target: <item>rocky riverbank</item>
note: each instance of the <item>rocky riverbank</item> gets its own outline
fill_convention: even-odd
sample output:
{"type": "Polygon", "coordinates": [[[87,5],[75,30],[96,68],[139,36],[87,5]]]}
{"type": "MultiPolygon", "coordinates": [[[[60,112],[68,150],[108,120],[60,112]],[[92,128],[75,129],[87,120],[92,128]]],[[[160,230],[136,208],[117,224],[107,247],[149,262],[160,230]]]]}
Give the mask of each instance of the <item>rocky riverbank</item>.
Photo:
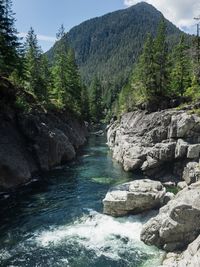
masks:
{"type": "Polygon", "coordinates": [[[14,188],[28,182],[33,178],[35,173],[43,171],[47,171],[59,165],[71,160],[75,157],[77,149],[86,141],[87,131],[86,125],[68,112],[47,111],[37,104],[32,97],[24,92],[24,96],[31,106],[30,111],[24,111],[16,105],[16,101],[18,92],[16,88],[8,81],[1,78],[0,81],[0,95],[1,99],[0,114],[0,121],[1,125],[0,132],[0,188],[2,191],[14,188]]]}
{"type": "Polygon", "coordinates": [[[111,124],[108,129],[108,144],[113,153],[113,157],[119,162],[121,163],[126,171],[141,171],[148,177],[158,180],[166,181],[173,180],[182,180],[182,178],[189,184],[196,181],[200,178],[200,174],[198,170],[198,165],[200,150],[200,117],[183,110],[164,110],[159,112],[149,113],[145,111],[137,111],[123,115],[120,121],[116,121],[111,124]]]}
{"type": "Polygon", "coordinates": [[[153,245],[164,250],[168,253],[162,266],[174,267],[187,266],[194,267],[199,266],[200,256],[199,244],[200,226],[200,208],[199,204],[200,192],[200,168],[199,164],[200,148],[200,117],[191,113],[190,106],[184,110],[165,110],[152,113],[148,113],[145,111],[137,111],[123,115],[120,121],[114,121],[108,128],[108,144],[113,153],[113,157],[122,164],[126,171],[139,171],[152,180],[134,181],[135,186],[125,184],[112,189],[107,194],[103,202],[105,213],[116,216],[116,214],[120,216],[128,214],[139,213],[146,210],[160,208],[158,215],[147,222],[143,227],[141,234],[141,240],[148,245],[153,245]],[[162,182],[173,182],[178,185],[179,191],[177,195],[166,195],[162,182]]]}

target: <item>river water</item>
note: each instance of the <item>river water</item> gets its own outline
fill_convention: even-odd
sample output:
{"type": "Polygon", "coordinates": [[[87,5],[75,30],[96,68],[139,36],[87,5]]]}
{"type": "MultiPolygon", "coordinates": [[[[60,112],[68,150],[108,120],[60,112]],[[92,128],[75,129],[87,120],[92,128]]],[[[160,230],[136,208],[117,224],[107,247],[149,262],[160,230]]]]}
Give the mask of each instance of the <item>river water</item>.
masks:
{"type": "Polygon", "coordinates": [[[0,218],[0,267],[69,267],[155,267],[159,265],[163,256],[162,252],[155,248],[144,245],[139,239],[142,224],[153,214],[148,214],[137,216],[131,216],[123,218],[113,218],[102,214],[102,200],[110,187],[136,178],[122,170],[121,166],[112,159],[105,142],[105,137],[97,137],[93,136],[89,138],[88,144],[81,151],[76,161],[61,168],[54,170],[45,177],[49,181],[44,185],[38,186],[33,192],[21,196],[14,207],[5,209],[0,218]]]}

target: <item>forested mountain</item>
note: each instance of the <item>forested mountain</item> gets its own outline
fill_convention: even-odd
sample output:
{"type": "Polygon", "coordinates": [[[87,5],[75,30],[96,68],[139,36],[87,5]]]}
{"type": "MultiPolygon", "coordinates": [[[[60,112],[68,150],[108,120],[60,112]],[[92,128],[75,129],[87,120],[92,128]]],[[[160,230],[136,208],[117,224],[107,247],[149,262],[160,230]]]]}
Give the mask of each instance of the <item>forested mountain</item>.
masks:
{"type": "MultiPolygon", "coordinates": [[[[65,37],[69,42],[75,51],[76,59],[79,66],[82,78],[89,85],[96,75],[101,80],[104,100],[109,108],[111,102],[116,98],[116,94],[120,91],[122,87],[126,82],[132,70],[133,66],[141,52],[148,32],[155,36],[157,31],[157,27],[163,15],[151,5],[144,3],[140,3],[127,9],[126,9],[107,14],[107,15],[89,20],[73,28],[65,37]]],[[[167,38],[170,42],[170,46],[172,46],[179,41],[179,37],[182,33],[179,29],[170,22],[165,20],[167,27],[167,38]]],[[[58,43],[47,53],[52,62],[58,43]]]]}

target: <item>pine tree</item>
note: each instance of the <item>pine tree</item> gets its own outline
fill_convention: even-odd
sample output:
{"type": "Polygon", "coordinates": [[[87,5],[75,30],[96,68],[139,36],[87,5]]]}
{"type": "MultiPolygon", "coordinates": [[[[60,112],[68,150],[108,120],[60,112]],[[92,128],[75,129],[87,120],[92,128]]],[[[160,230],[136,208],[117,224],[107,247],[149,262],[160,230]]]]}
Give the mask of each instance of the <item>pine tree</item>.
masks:
{"type": "Polygon", "coordinates": [[[29,91],[35,94],[40,101],[45,101],[45,99],[47,99],[48,84],[47,76],[49,75],[47,72],[48,64],[46,60],[42,54],[42,51],[38,44],[37,36],[36,35],[32,27],[31,27],[26,38],[25,49],[25,58],[26,80],[26,86],[29,91]]]}
{"type": "Polygon", "coordinates": [[[168,51],[166,39],[166,24],[163,18],[160,23],[158,29],[157,38],[156,36],[154,47],[154,52],[155,68],[156,82],[157,92],[156,92],[158,96],[165,96],[167,92],[168,78],[168,51]]]}
{"type": "Polygon", "coordinates": [[[157,88],[155,70],[154,50],[154,41],[152,37],[153,36],[149,34],[145,43],[144,46],[143,52],[139,60],[138,69],[137,67],[136,75],[139,79],[141,83],[141,85],[144,89],[147,96],[148,97],[153,97],[155,96],[157,92],[157,88]]]}
{"type": "Polygon", "coordinates": [[[191,63],[190,58],[188,52],[189,47],[185,44],[185,40],[184,36],[182,36],[179,43],[175,48],[173,53],[172,53],[174,64],[174,65],[171,72],[171,82],[170,86],[175,95],[176,94],[177,94],[182,96],[191,83],[191,63]]]}
{"type": "Polygon", "coordinates": [[[69,95],[66,94],[67,90],[67,57],[68,45],[64,39],[65,34],[63,25],[62,24],[57,34],[57,38],[59,41],[56,51],[54,64],[52,68],[52,73],[53,83],[54,89],[52,94],[54,99],[54,101],[59,107],[63,108],[66,104],[66,102],[70,102],[69,95]]]}
{"type": "Polygon", "coordinates": [[[70,48],[68,51],[67,56],[67,91],[67,95],[69,95],[69,100],[71,97],[71,101],[70,102],[72,106],[73,104],[73,109],[78,112],[80,112],[81,106],[81,81],[78,68],[75,61],[75,55],[73,49],[70,48]]]}
{"type": "Polygon", "coordinates": [[[90,99],[90,111],[91,117],[94,122],[99,122],[102,117],[102,91],[100,82],[97,77],[95,77],[91,84],[90,91],[91,92],[90,99]]]}
{"type": "Polygon", "coordinates": [[[90,118],[90,114],[89,99],[88,91],[86,86],[84,85],[82,85],[81,96],[81,116],[84,120],[88,121],[90,118]]]}
{"type": "Polygon", "coordinates": [[[17,35],[17,32],[14,25],[15,23],[14,13],[12,11],[12,1],[10,0],[0,0],[0,74],[8,77],[11,73],[17,67],[19,63],[19,59],[18,54],[19,43],[17,35]]]}

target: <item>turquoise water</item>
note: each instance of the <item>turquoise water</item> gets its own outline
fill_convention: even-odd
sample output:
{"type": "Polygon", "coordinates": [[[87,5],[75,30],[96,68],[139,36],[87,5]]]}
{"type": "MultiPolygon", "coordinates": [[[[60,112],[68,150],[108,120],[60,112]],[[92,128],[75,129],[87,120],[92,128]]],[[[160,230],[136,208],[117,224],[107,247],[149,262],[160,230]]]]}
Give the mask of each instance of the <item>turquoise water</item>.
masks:
{"type": "Polygon", "coordinates": [[[111,156],[105,143],[105,138],[92,136],[89,140],[87,145],[82,149],[76,161],[67,166],[54,170],[43,178],[49,182],[37,186],[34,191],[19,197],[14,207],[5,209],[1,214],[0,223],[0,266],[3,267],[49,267],[131,267],[135,266],[140,267],[155,267],[159,265],[162,257],[162,252],[154,248],[145,246],[139,239],[141,229],[142,225],[152,214],[125,217],[116,219],[102,214],[102,201],[107,191],[111,186],[137,178],[129,174],[124,172],[119,164],[112,160],[111,156]]]}

